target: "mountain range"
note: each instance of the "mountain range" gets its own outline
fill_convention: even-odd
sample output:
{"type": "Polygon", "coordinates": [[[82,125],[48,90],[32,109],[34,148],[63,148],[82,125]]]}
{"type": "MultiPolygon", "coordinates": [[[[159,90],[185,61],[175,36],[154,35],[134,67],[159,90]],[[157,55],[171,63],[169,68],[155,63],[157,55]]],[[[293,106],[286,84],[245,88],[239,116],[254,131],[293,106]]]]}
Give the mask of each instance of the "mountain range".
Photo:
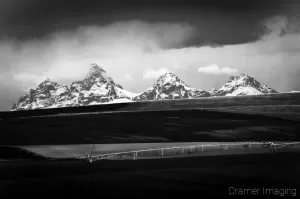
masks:
{"type": "Polygon", "coordinates": [[[227,82],[218,90],[214,88],[207,91],[201,89],[193,88],[183,82],[179,77],[172,73],[167,73],[159,77],[155,84],[143,92],[138,94],[127,91],[120,85],[115,83],[112,78],[108,76],[105,70],[96,64],[92,64],[87,76],[83,80],[73,82],[70,86],[64,85],[60,85],[56,82],[47,79],[40,83],[36,89],[30,89],[28,93],[20,97],[17,103],[12,106],[12,111],[21,110],[48,108],[84,106],[107,103],[115,103],[154,100],[177,99],[186,99],[206,97],[231,96],[246,95],[252,95],[272,93],[278,93],[275,90],[270,88],[266,85],[259,82],[254,78],[247,74],[243,73],[238,76],[231,76],[227,82]]]}

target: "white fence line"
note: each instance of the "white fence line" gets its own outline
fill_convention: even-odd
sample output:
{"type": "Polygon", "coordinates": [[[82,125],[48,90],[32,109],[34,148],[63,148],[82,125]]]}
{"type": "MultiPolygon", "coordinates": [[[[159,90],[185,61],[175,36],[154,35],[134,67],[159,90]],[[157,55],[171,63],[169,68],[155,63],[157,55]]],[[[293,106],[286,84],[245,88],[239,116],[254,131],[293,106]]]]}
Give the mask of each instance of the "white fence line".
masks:
{"type": "MultiPolygon", "coordinates": [[[[233,143],[211,144],[204,144],[200,145],[184,146],[167,147],[159,148],[154,148],[137,150],[118,152],[103,154],[92,156],[93,148],[91,154],[84,157],[78,157],[81,159],[87,159],[90,163],[94,160],[98,160],[109,159],[113,157],[120,157],[122,160],[122,155],[132,156],[134,160],[138,157],[138,153],[149,152],[150,152],[150,157],[152,157],[151,151],[156,151],[156,156],[159,155],[158,151],[161,151],[161,156],[164,156],[164,150],[166,150],[175,149],[175,156],[178,155],[176,149],[181,149],[181,154],[184,154],[185,149],[187,149],[188,153],[193,151],[191,150],[196,149],[195,153],[200,152],[197,149],[201,147],[201,151],[202,152],[205,152],[204,148],[207,147],[221,147],[220,150],[228,150],[228,146],[235,146],[244,145],[244,147],[250,147],[253,145],[259,145],[264,148],[270,148],[272,152],[274,152],[276,148],[277,149],[289,146],[289,145],[293,145],[300,144],[300,142],[283,143],[279,143],[275,144],[271,142],[241,142],[237,143],[233,143]]],[[[93,147],[94,149],[94,144],[93,147]]]]}

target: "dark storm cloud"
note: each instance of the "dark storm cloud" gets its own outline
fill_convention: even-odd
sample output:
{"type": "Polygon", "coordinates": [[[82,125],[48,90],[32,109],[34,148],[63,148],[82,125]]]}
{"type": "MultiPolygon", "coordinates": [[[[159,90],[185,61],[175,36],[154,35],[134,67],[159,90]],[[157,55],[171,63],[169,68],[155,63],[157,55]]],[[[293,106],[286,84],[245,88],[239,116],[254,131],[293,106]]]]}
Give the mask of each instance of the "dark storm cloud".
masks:
{"type": "Polygon", "coordinates": [[[0,16],[1,20],[0,25],[0,36],[21,40],[36,38],[40,38],[56,32],[67,30],[73,30],[80,26],[101,25],[109,24],[115,21],[138,20],[142,20],[150,22],[182,22],[189,23],[201,30],[195,39],[189,42],[185,45],[204,45],[208,43],[227,44],[243,43],[248,41],[257,39],[257,35],[253,34],[256,29],[257,22],[263,18],[276,14],[281,11],[283,1],[278,0],[250,1],[237,1],[229,0],[225,1],[213,0],[183,1],[175,0],[169,1],[165,0],[155,1],[129,0],[125,1],[115,0],[104,1],[86,0],[84,1],[72,0],[1,0],[0,16]],[[223,22],[219,23],[222,18],[223,22]]]}

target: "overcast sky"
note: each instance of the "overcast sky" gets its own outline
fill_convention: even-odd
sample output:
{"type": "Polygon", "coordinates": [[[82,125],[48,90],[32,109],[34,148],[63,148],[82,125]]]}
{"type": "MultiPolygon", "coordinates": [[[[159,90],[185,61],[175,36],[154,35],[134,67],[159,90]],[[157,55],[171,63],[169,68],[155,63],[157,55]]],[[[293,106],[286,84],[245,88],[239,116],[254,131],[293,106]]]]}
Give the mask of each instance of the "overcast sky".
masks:
{"type": "Polygon", "coordinates": [[[207,90],[212,87],[218,88],[227,81],[230,76],[242,73],[248,73],[259,81],[280,92],[300,89],[299,77],[300,73],[300,3],[296,0],[225,1],[199,0],[194,2],[173,0],[169,1],[134,1],[128,0],[123,2],[114,0],[107,1],[31,0],[0,0],[0,110],[9,110],[14,102],[31,88],[36,88],[39,83],[46,78],[68,85],[73,81],[83,79],[90,67],[90,63],[96,63],[105,69],[115,82],[120,84],[127,90],[134,92],[141,92],[153,85],[159,76],[167,72],[174,73],[190,86],[207,90]]]}

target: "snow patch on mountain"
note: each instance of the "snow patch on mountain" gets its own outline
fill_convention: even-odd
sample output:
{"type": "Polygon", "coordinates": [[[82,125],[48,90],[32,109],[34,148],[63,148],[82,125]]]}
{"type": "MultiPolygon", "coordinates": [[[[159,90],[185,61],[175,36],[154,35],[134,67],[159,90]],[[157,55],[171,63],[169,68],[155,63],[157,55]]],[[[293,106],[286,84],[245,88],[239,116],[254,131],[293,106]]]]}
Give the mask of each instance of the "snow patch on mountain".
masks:
{"type": "Polygon", "coordinates": [[[117,93],[118,98],[125,98],[133,100],[133,99],[138,95],[140,94],[133,93],[125,90],[118,87],[115,87],[115,89],[117,93]]]}
{"type": "Polygon", "coordinates": [[[226,94],[225,96],[231,96],[246,95],[256,95],[263,94],[263,93],[252,87],[239,87],[231,93],[226,94]]]}

